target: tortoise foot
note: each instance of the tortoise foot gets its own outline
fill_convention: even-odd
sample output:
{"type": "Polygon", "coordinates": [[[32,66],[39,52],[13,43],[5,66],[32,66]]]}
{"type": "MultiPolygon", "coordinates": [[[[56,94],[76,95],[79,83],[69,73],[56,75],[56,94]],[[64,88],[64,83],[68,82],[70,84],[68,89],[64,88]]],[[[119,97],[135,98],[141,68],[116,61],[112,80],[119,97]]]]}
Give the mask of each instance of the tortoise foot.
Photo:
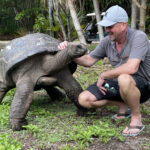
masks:
{"type": "Polygon", "coordinates": [[[10,127],[11,127],[13,131],[19,131],[24,129],[26,129],[22,127],[25,125],[27,125],[27,121],[24,119],[10,119],[10,127]]]}

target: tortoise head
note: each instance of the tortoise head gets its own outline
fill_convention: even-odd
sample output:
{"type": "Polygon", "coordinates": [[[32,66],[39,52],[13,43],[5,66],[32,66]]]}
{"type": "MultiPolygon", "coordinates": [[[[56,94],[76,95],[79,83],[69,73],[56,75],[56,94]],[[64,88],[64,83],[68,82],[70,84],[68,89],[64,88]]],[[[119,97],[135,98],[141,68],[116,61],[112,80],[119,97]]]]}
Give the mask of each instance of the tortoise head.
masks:
{"type": "Polygon", "coordinates": [[[76,58],[84,55],[87,51],[87,49],[85,45],[83,44],[73,45],[75,44],[69,44],[67,47],[68,53],[72,58],[76,58]]]}

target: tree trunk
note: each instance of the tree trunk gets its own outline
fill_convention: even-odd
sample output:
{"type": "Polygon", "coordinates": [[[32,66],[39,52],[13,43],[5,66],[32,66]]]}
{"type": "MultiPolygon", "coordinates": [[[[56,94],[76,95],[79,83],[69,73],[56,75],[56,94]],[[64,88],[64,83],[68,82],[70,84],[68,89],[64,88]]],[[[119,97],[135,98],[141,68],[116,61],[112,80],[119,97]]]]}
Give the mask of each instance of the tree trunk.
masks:
{"type": "Polygon", "coordinates": [[[64,40],[66,41],[67,39],[65,28],[63,24],[63,23],[59,10],[59,6],[56,11],[60,25],[60,26],[62,30],[64,40]]]}
{"type": "Polygon", "coordinates": [[[133,0],[133,2],[137,5],[140,10],[140,18],[139,29],[143,31],[145,31],[145,24],[146,10],[146,4],[147,0],[141,0],[141,4],[138,4],[140,3],[136,0],[133,0]]]}
{"type": "Polygon", "coordinates": [[[54,34],[52,30],[53,24],[53,11],[54,7],[53,4],[53,0],[48,0],[48,9],[49,15],[50,29],[50,34],[53,38],[54,36],[54,34]]]}
{"type": "Polygon", "coordinates": [[[64,10],[62,9],[63,7],[60,2],[56,1],[54,1],[54,8],[56,11],[56,15],[58,19],[58,21],[60,25],[61,31],[62,31],[63,37],[60,37],[61,40],[66,40],[65,41],[67,40],[67,36],[65,28],[63,22],[60,12],[60,9],[64,10]],[[62,38],[63,38],[64,39],[62,39],[62,38]]]}
{"type": "Polygon", "coordinates": [[[79,2],[80,12],[83,13],[84,11],[85,0],[79,0],[79,2]]]}
{"type": "Polygon", "coordinates": [[[65,6],[67,7],[63,7],[60,3],[60,6],[62,10],[66,16],[67,26],[67,34],[68,32],[67,37],[67,41],[72,41],[71,35],[70,22],[70,18],[71,20],[70,15],[69,7],[65,6]]]}
{"type": "Polygon", "coordinates": [[[145,24],[146,10],[146,1],[148,0],[143,0],[141,1],[140,14],[140,20],[139,29],[145,32],[145,24]]]}
{"type": "Polygon", "coordinates": [[[74,25],[75,28],[77,32],[78,36],[79,39],[81,43],[86,44],[86,42],[82,32],[80,24],[78,20],[76,12],[73,4],[72,0],[67,0],[67,4],[68,4],[71,15],[74,25]]]}
{"type": "Polygon", "coordinates": [[[72,41],[71,35],[70,22],[71,17],[70,16],[68,12],[67,19],[67,27],[68,37],[68,41],[72,41]]]}
{"type": "Polygon", "coordinates": [[[47,7],[47,0],[40,0],[40,5],[45,6],[43,7],[47,7]]]}
{"type": "Polygon", "coordinates": [[[136,29],[136,25],[137,13],[137,7],[135,3],[134,4],[133,0],[132,1],[132,5],[131,12],[131,28],[136,29]]]}
{"type": "MultiPolygon", "coordinates": [[[[97,22],[99,22],[101,19],[99,7],[98,1],[97,0],[93,0],[94,8],[97,22]]],[[[100,40],[102,40],[104,37],[103,31],[102,27],[98,25],[99,39],[100,40]]]]}

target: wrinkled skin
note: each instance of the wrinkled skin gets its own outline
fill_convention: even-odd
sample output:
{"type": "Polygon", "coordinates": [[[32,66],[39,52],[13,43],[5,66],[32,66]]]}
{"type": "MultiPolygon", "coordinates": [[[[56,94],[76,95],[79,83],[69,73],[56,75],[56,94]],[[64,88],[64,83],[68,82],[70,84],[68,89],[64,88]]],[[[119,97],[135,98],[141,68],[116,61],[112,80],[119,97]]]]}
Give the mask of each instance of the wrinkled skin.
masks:
{"type": "Polygon", "coordinates": [[[78,96],[82,90],[81,86],[79,84],[73,77],[68,66],[68,65],[73,59],[81,56],[85,54],[86,50],[85,46],[83,45],[78,45],[74,46],[72,45],[68,45],[68,46],[65,50],[59,51],[54,55],[50,54],[43,54],[37,55],[32,57],[32,59],[27,59],[23,61],[20,65],[13,69],[11,73],[9,75],[9,79],[8,81],[4,79],[4,82],[0,82],[0,103],[7,91],[14,87],[16,87],[16,91],[15,95],[11,104],[10,113],[10,125],[13,130],[19,130],[23,129],[22,126],[27,124],[27,122],[25,118],[28,111],[32,102],[33,97],[33,93],[35,89],[43,88],[47,91],[50,96],[54,96],[53,95],[52,93],[56,92],[58,95],[60,91],[56,91],[53,87],[57,85],[58,86],[65,90],[66,93],[70,100],[74,102],[78,109],[79,114],[80,113],[84,113],[84,108],[81,108],[77,102],[78,96]]]}

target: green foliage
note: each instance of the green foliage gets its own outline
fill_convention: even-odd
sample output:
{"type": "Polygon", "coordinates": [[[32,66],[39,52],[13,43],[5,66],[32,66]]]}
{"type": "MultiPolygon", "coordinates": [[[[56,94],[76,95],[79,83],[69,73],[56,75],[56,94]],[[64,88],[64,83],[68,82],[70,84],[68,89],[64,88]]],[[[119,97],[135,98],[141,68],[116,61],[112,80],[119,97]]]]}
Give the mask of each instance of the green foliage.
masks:
{"type": "Polygon", "coordinates": [[[12,35],[16,32],[13,31],[17,31],[19,27],[18,26],[16,22],[10,18],[5,19],[7,18],[2,18],[2,23],[0,25],[0,35],[12,35]]]}
{"type": "Polygon", "coordinates": [[[10,105],[15,93],[16,89],[16,88],[9,90],[5,96],[2,102],[4,103],[2,104],[5,104],[10,105]]]}
{"type": "Polygon", "coordinates": [[[14,89],[9,90],[6,95],[5,97],[9,97],[13,98],[14,94],[15,94],[16,88],[12,88],[14,89]]]}
{"type": "Polygon", "coordinates": [[[95,49],[97,45],[98,44],[89,44],[88,47],[89,50],[91,51],[95,49]]]}
{"type": "Polygon", "coordinates": [[[98,65],[102,66],[103,64],[102,60],[99,61],[95,64],[98,65]]]}
{"type": "Polygon", "coordinates": [[[25,128],[31,133],[34,134],[40,131],[38,127],[35,125],[30,124],[28,125],[22,126],[25,128]]]}
{"type": "Polygon", "coordinates": [[[11,3],[12,3],[11,0],[1,0],[0,5],[0,17],[1,15],[0,20],[0,35],[11,35],[15,33],[15,32],[19,27],[18,23],[14,20],[14,15],[15,15],[12,7],[10,7],[11,3]]]}
{"type": "Polygon", "coordinates": [[[31,8],[27,8],[23,10],[16,15],[15,20],[19,21],[23,23],[24,22],[26,22],[25,25],[28,29],[28,30],[32,30],[34,29],[39,32],[41,32],[41,30],[43,30],[49,25],[49,21],[48,20],[45,16],[45,12],[47,12],[46,9],[41,7],[41,8],[34,6],[36,7],[31,8]],[[35,23],[35,27],[34,25],[35,23]]]}
{"type": "Polygon", "coordinates": [[[38,14],[36,18],[35,19],[35,23],[33,27],[34,30],[38,32],[43,32],[48,33],[50,30],[49,19],[47,18],[42,14],[38,14]]]}
{"type": "Polygon", "coordinates": [[[150,33],[150,16],[148,14],[145,19],[145,28],[147,33],[150,33]]]}
{"type": "Polygon", "coordinates": [[[0,129],[3,125],[3,127],[8,126],[8,115],[10,106],[9,106],[6,104],[1,104],[0,107],[0,129]]]}
{"type": "Polygon", "coordinates": [[[16,140],[17,139],[12,138],[7,134],[0,134],[0,150],[21,150],[21,143],[16,140]]]}
{"type": "MultiPolygon", "coordinates": [[[[78,147],[74,146],[72,146],[67,144],[63,146],[62,146],[60,150],[79,150],[78,147]]],[[[80,150],[81,150],[81,149],[80,148],[80,150]]]]}
{"type": "Polygon", "coordinates": [[[4,98],[2,104],[0,106],[0,127],[7,127],[9,123],[9,121],[8,117],[9,115],[8,116],[9,112],[10,106],[11,100],[12,100],[16,89],[13,89],[9,91],[4,98]]]}
{"type": "Polygon", "coordinates": [[[32,107],[32,112],[30,112],[31,115],[35,115],[41,117],[43,117],[50,116],[48,117],[52,116],[52,112],[51,114],[48,110],[46,110],[43,108],[37,108],[33,107],[35,108],[32,107]]]}
{"type": "Polygon", "coordinates": [[[17,20],[17,21],[25,18],[29,18],[33,16],[34,14],[35,16],[39,14],[40,8],[27,8],[29,9],[25,9],[21,11],[21,12],[16,15],[15,20],[17,20]]]}
{"type": "Polygon", "coordinates": [[[97,124],[89,126],[81,125],[73,126],[73,130],[74,131],[70,132],[69,137],[70,140],[74,140],[80,142],[78,143],[82,144],[80,143],[88,145],[89,142],[92,143],[94,138],[95,137],[99,138],[100,141],[104,143],[106,143],[111,140],[111,137],[116,137],[120,140],[122,141],[125,139],[120,135],[119,135],[116,128],[110,126],[108,122],[103,122],[99,121],[97,124]]]}
{"type": "Polygon", "coordinates": [[[141,105],[140,110],[144,115],[146,115],[150,114],[150,110],[149,107],[148,107],[145,105],[141,105]]]}

